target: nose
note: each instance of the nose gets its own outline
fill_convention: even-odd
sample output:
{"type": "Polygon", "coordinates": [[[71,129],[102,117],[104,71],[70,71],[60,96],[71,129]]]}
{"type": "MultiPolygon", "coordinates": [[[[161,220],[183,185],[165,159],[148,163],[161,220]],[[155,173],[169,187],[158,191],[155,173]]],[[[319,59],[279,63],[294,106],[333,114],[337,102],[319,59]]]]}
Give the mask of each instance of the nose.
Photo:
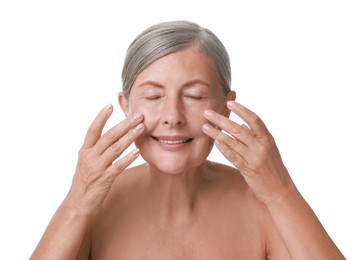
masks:
{"type": "Polygon", "coordinates": [[[165,99],[163,103],[162,120],[162,124],[168,126],[174,127],[177,126],[181,126],[185,124],[184,104],[183,103],[180,97],[175,96],[173,97],[165,97],[165,99]]]}

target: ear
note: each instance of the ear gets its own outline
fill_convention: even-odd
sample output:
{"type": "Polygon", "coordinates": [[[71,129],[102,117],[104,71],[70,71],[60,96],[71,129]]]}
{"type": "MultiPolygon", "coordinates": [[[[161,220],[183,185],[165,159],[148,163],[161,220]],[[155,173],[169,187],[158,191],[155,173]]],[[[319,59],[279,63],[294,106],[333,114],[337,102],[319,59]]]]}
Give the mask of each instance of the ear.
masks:
{"type": "Polygon", "coordinates": [[[236,93],[235,91],[231,91],[225,99],[224,110],[224,116],[228,118],[229,118],[231,112],[229,108],[228,108],[226,104],[227,104],[228,101],[235,101],[236,99],[236,93]]]}
{"type": "Polygon", "coordinates": [[[129,111],[128,102],[123,92],[120,92],[118,95],[118,101],[121,108],[124,114],[128,119],[129,116],[129,111]]]}

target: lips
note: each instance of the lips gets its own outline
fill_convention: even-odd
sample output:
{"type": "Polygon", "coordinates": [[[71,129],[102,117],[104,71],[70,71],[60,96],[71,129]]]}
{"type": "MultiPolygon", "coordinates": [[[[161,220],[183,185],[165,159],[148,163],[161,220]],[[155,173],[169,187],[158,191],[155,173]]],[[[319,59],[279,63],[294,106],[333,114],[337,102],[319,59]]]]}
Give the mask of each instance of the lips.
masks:
{"type": "Polygon", "coordinates": [[[191,138],[183,136],[151,136],[153,139],[159,142],[170,145],[174,145],[186,143],[190,142],[194,139],[192,138],[191,138]]]}

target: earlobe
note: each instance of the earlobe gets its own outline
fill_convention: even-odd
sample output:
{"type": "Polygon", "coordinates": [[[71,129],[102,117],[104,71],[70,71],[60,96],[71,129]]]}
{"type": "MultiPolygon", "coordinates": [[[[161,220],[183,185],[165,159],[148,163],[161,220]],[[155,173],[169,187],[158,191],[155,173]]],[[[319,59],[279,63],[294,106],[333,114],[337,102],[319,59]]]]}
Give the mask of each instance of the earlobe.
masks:
{"type": "Polygon", "coordinates": [[[128,102],[123,92],[120,92],[118,95],[118,101],[121,108],[123,112],[126,117],[129,117],[129,113],[128,102]]]}
{"type": "Polygon", "coordinates": [[[228,101],[235,101],[236,99],[236,93],[235,91],[231,91],[225,99],[224,112],[224,116],[229,118],[231,112],[229,108],[228,108],[226,104],[227,104],[228,101]]]}

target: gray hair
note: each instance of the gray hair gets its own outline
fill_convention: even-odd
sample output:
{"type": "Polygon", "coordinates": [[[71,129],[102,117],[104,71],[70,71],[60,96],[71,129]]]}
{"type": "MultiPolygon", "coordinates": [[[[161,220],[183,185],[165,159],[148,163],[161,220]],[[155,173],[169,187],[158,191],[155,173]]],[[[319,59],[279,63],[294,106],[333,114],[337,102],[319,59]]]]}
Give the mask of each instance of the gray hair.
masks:
{"type": "Polygon", "coordinates": [[[125,59],[122,74],[123,92],[127,100],[130,92],[135,80],[140,73],[149,65],[156,60],[171,53],[190,47],[195,47],[208,57],[210,58],[213,63],[222,87],[223,96],[225,97],[230,93],[231,77],[230,59],[226,49],[216,35],[209,30],[201,27],[196,23],[185,21],[175,21],[171,22],[166,22],[154,25],[150,27],[137,36],[128,48],[125,59]]]}

